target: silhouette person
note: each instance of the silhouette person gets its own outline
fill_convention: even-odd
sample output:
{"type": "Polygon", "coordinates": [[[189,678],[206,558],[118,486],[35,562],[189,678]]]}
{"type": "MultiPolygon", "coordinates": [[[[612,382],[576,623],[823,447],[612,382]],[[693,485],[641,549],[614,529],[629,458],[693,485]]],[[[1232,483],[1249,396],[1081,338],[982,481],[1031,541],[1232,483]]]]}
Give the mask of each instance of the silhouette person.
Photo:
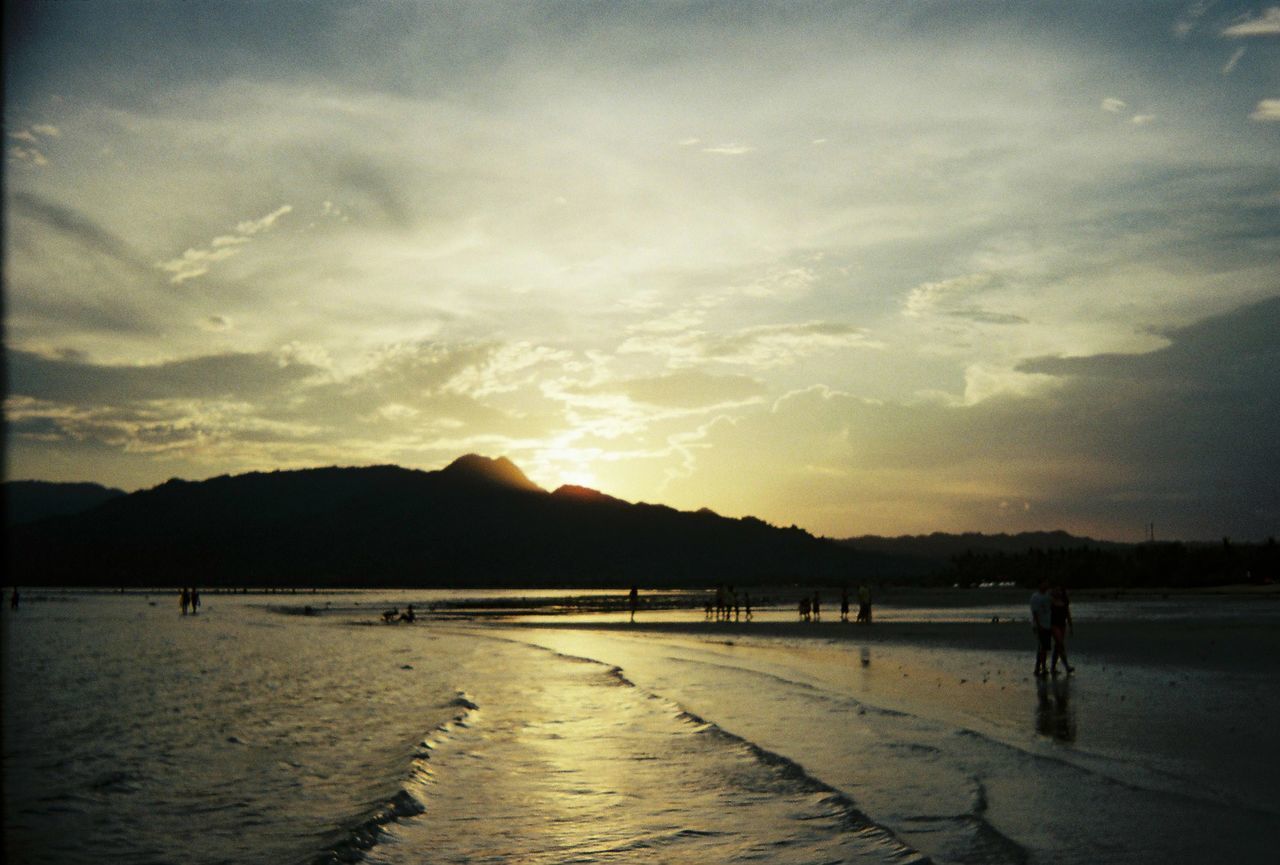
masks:
{"type": "Polygon", "coordinates": [[[181,591],[180,599],[181,613],[184,616],[188,614],[188,610],[190,603],[190,594],[187,588],[183,587],[181,591]]]}
{"type": "Polygon", "coordinates": [[[820,596],[818,592],[815,591],[812,602],[812,617],[815,622],[820,621],[820,596]]]}
{"type": "Polygon", "coordinates": [[[412,623],[416,621],[416,616],[412,604],[409,604],[405,613],[400,616],[400,620],[408,623],[412,623]]]}
{"type": "Polygon", "coordinates": [[[15,586],[12,591],[10,603],[11,609],[16,610],[19,608],[20,598],[18,588],[15,586]]]}
{"type": "Polygon", "coordinates": [[[860,585],[858,592],[859,605],[859,609],[856,620],[859,622],[872,623],[871,591],[865,583],[860,585]]]}
{"type": "Polygon", "coordinates": [[[752,610],[750,597],[748,592],[744,591],[743,596],[743,602],[746,622],[752,621],[752,610]]]}
{"type": "Polygon", "coordinates": [[[194,587],[191,590],[190,598],[191,606],[191,612],[194,616],[197,613],[201,603],[198,589],[194,587]]]}
{"type": "Polygon", "coordinates": [[[634,624],[638,603],[638,591],[637,587],[633,585],[630,589],[628,600],[630,615],[630,621],[634,624]]]}
{"type": "Polygon", "coordinates": [[[848,590],[847,586],[841,586],[841,593],[840,620],[843,622],[848,622],[849,606],[850,607],[848,590]]]}
{"type": "Polygon", "coordinates": [[[801,621],[806,622],[811,621],[810,613],[811,609],[811,603],[810,598],[806,595],[799,600],[799,614],[801,621]]]}
{"type": "Polygon", "coordinates": [[[1041,676],[1047,674],[1046,661],[1052,639],[1051,624],[1051,614],[1052,602],[1048,592],[1048,584],[1047,580],[1042,580],[1030,600],[1030,609],[1032,618],[1033,630],[1037,638],[1037,649],[1034,675],[1041,676]]]}
{"type": "Polygon", "coordinates": [[[1057,665],[1060,657],[1068,674],[1074,673],[1074,669],[1068,662],[1066,646],[1066,638],[1068,630],[1073,631],[1069,597],[1065,588],[1059,583],[1050,591],[1050,622],[1053,645],[1051,664],[1051,674],[1058,675],[1057,665]]]}

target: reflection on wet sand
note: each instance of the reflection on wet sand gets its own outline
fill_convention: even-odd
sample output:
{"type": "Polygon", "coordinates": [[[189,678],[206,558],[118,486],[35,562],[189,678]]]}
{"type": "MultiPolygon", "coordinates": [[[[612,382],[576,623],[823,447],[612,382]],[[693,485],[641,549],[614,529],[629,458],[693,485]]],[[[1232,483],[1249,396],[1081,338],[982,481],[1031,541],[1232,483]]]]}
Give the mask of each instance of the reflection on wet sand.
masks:
{"type": "Polygon", "coordinates": [[[1071,677],[1055,677],[1050,680],[1040,679],[1036,680],[1037,702],[1035,717],[1035,726],[1038,733],[1062,742],[1074,742],[1077,734],[1076,715],[1070,701],[1071,677]]]}

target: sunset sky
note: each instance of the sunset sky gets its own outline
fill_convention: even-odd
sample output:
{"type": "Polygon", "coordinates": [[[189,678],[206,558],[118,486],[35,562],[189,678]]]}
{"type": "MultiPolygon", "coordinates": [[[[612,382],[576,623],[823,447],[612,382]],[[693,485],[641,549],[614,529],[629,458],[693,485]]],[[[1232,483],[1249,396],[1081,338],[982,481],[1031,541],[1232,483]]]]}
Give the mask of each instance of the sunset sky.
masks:
{"type": "Polygon", "coordinates": [[[247,470],[388,463],[433,470],[468,452],[509,457],[545,488],[578,482],[624,498],[761,518],[827,535],[1054,529],[1134,541],[1154,522],[1159,537],[1261,539],[1280,530],[1280,5],[1232,2],[1164,3],[327,3],[6,3],[5,22],[5,220],[6,478],[95,481],[128,489],[247,470]]]}

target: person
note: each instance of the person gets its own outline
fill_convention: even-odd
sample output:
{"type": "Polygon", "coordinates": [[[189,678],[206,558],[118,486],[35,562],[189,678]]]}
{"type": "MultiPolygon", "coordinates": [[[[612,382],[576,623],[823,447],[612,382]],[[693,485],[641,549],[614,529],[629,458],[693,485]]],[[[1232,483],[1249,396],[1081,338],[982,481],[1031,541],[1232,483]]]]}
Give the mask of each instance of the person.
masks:
{"type": "Polygon", "coordinates": [[[190,603],[190,594],[187,588],[183,587],[181,591],[180,600],[181,612],[184,616],[188,614],[188,610],[190,603]]]}
{"type": "Polygon", "coordinates": [[[749,622],[751,621],[753,616],[752,611],[751,600],[748,592],[744,591],[743,596],[743,603],[745,614],[745,620],[749,622]]]}
{"type": "Polygon", "coordinates": [[[806,595],[799,600],[799,616],[801,621],[806,622],[810,621],[810,598],[806,595]]]}
{"type": "Polygon", "coordinates": [[[382,614],[383,621],[386,623],[394,623],[400,615],[398,607],[397,607],[384,611],[382,614]]]}
{"type": "Polygon", "coordinates": [[[842,585],[841,590],[840,622],[848,622],[849,605],[849,595],[847,586],[842,585]]]}
{"type": "Polygon", "coordinates": [[[1046,660],[1050,647],[1052,637],[1051,630],[1051,614],[1052,602],[1048,592],[1049,586],[1047,580],[1041,580],[1036,591],[1031,597],[1030,602],[1033,630],[1037,639],[1037,649],[1034,676],[1042,676],[1047,675],[1046,660]]]}
{"type": "Polygon", "coordinates": [[[15,586],[12,591],[10,606],[14,610],[18,610],[20,599],[18,587],[15,586]]]}
{"type": "Polygon", "coordinates": [[[634,584],[630,589],[628,602],[630,611],[630,621],[634,624],[638,603],[638,589],[634,584]]]}
{"type": "Polygon", "coordinates": [[[405,613],[400,616],[400,620],[407,623],[412,623],[416,621],[416,616],[414,610],[413,605],[409,604],[405,613]]]}
{"type": "Polygon", "coordinates": [[[812,606],[813,621],[820,621],[820,596],[818,592],[815,592],[813,597],[812,606]]]}
{"type": "Polygon", "coordinates": [[[201,603],[198,589],[194,587],[191,590],[190,600],[191,602],[191,612],[193,615],[197,613],[201,603]]]}
{"type": "Polygon", "coordinates": [[[1058,675],[1057,661],[1061,658],[1067,674],[1073,673],[1074,669],[1068,662],[1066,646],[1066,638],[1068,631],[1073,632],[1069,597],[1064,586],[1058,582],[1050,593],[1050,625],[1053,644],[1051,667],[1051,675],[1058,675]]]}
{"type": "Polygon", "coordinates": [[[863,622],[870,624],[872,620],[871,595],[869,587],[863,582],[858,589],[859,610],[856,619],[857,622],[863,622]]]}

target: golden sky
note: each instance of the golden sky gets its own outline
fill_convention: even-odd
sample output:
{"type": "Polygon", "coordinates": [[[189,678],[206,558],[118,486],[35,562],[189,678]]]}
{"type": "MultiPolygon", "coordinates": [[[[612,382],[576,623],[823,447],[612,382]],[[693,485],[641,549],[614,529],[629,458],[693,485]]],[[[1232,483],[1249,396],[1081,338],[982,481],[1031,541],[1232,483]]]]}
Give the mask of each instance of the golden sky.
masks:
{"type": "Polygon", "coordinates": [[[508,456],[544,487],[581,483],[620,497],[762,518],[828,535],[1051,529],[1136,541],[1151,521],[1162,536],[1263,538],[1280,528],[1277,345],[1280,311],[1280,7],[1254,3],[163,3],[7,4],[5,35],[5,221],[6,477],[96,481],[126,488],[256,469],[389,463],[432,470],[467,452],[508,456]]]}

